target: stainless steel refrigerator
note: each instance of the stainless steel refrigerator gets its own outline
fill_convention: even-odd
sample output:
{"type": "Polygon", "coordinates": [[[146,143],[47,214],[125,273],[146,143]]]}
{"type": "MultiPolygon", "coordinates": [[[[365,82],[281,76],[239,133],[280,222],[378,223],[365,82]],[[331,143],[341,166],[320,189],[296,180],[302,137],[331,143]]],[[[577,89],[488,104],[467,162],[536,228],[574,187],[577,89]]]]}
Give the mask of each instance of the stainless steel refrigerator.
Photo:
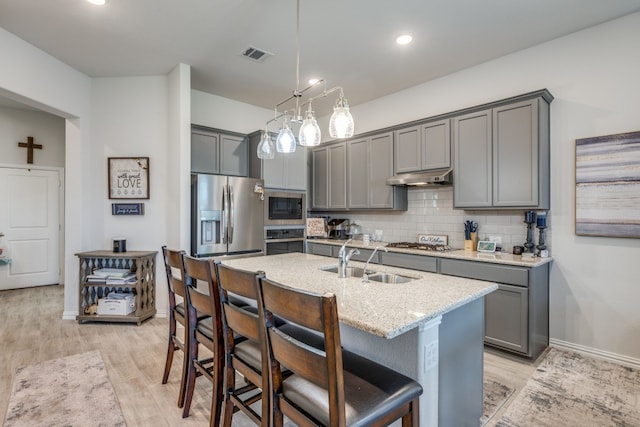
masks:
{"type": "Polygon", "coordinates": [[[218,175],[198,174],[192,174],[191,179],[191,255],[196,257],[247,255],[263,255],[264,247],[263,181],[259,179],[218,175]]]}

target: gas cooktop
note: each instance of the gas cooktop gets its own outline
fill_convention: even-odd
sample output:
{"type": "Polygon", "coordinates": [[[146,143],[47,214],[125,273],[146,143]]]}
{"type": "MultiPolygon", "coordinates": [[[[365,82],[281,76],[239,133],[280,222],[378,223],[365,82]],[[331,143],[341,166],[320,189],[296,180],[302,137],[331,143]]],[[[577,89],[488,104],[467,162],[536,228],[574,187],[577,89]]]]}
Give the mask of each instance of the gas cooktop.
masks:
{"type": "Polygon", "coordinates": [[[448,245],[440,244],[433,244],[410,242],[393,242],[388,244],[385,246],[392,248],[399,248],[420,250],[429,251],[447,251],[452,249],[448,245]]]}

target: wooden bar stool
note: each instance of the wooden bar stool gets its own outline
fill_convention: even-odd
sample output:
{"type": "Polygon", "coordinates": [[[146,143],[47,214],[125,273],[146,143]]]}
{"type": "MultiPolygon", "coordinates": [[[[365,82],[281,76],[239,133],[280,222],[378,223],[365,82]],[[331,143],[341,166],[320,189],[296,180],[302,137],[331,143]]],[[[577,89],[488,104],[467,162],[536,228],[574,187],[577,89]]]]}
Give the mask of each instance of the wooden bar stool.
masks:
{"type": "Polygon", "coordinates": [[[262,372],[268,372],[266,353],[266,348],[263,344],[261,324],[256,308],[252,311],[238,305],[235,298],[239,298],[257,307],[257,297],[258,273],[235,269],[216,262],[216,268],[222,313],[223,335],[225,349],[224,402],[223,415],[221,426],[230,427],[235,409],[240,410],[258,425],[268,426],[269,417],[262,414],[268,414],[269,408],[268,400],[263,398],[263,391],[268,389],[268,375],[262,376],[262,372]],[[245,378],[246,386],[236,387],[236,370],[245,378]],[[261,413],[257,412],[250,406],[262,399],[261,413]]]}
{"type": "Polygon", "coordinates": [[[199,259],[184,255],[184,270],[187,283],[188,303],[188,370],[183,418],[187,416],[192,401],[196,377],[203,376],[213,383],[213,387],[210,420],[210,427],[219,425],[223,396],[222,392],[224,360],[224,346],[222,336],[221,311],[220,299],[213,261],[204,259],[199,259]],[[212,357],[199,359],[199,348],[201,344],[213,353],[212,357]],[[202,284],[207,291],[198,288],[198,284],[202,284]],[[198,319],[202,314],[207,316],[203,319],[198,319]]]}
{"type": "Polygon", "coordinates": [[[341,346],[336,297],[332,294],[319,295],[290,288],[260,276],[259,281],[260,302],[259,311],[266,340],[270,371],[270,398],[274,426],[282,427],[284,415],[299,426],[383,426],[401,418],[403,426],[419,426],[419,397],[422,393],[422,387],[414,380],[365,358],[343,350],[341,346]],[[324,351],[306,344],[287,334],[286,330],[274,326],[273,320],[274,316],[310,329],[322,335],[324,340],[324,351]],[[282,375],[285,368],[293,373],[288,376],[282,375]]]}
{"type": "MultiPolygon", "coordinates": [[[[162,384],[166,384],[169,376],[174,356],[176,350],[181,350],[183,353],[183,364],[181,376],[181,382],[178,400],[178,406],[183,408],[185,399],[186,385],[188,370],[188,341],[187,308],[186,308],[188,296],[186,292],[186,285],[184,277],[184,270],[183,257],[186,251],[180,250],[172,250],[163,245],[162,250],[167,279],[169,302],[169,331],[168,344],[163,377],[162,384]],[[177,335],[177,324],[183,325],[184,333],[182,336],[177,335]]],[[[200,315],[199,319],[206,318],[206,315],[200,315]]]]}

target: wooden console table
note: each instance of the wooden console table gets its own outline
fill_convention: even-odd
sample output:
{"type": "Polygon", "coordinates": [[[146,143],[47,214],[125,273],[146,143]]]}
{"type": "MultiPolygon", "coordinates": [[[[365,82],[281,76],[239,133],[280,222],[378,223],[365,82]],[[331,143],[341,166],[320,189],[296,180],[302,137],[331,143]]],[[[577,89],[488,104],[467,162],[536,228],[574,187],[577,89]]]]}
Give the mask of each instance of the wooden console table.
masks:
{"type": "Polygon", "coordinates": [[[79,257],[79,313],[76,319],[79,323],[87,321],[102,322],[122,322],[139,324],[143,321],[154,316],[156,312],[155,303],[155,291],[156,259],[157,251],[133,251],[118,253],[106,250],[98,250],[74,254],[79,257]],[[127,315],[109,315],[85,314],[85,308],[97,303],[99,298],[106,297],[109,292],[132,292],[136,295],[135,300],[136,307],[135,311],[127,315]],[[94,270],[103,268],[128,269],[136,274],[136,283],[114,285],[98,282],[90,282],[87,278],[94,270]]]}

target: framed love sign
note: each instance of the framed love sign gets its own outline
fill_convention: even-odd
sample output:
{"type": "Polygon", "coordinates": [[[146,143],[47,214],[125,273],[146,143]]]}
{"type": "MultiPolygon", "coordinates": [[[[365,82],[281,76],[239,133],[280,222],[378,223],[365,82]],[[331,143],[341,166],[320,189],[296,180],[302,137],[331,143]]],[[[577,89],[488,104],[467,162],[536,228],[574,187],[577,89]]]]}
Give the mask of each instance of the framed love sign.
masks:
{"type": "Polygon", "coordinates": [[[108,160],[108,189],[109,199],[149,199],[149,157],[110,157],[108,160]]]}

